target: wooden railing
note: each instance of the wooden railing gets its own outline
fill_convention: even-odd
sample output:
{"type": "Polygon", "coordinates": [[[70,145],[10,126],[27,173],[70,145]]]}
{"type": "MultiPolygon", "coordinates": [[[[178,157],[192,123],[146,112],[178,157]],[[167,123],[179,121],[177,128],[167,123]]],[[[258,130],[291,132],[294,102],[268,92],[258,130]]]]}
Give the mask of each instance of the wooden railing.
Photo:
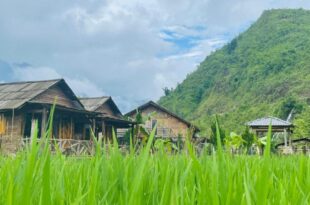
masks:
{"type": "Polygon", "coordinates": [[[286,146],[278,148],[278,152],[281,154],[306,154],[310,155],[310,148],[309,146],[301,147],[291,147],[289,146],[285,147],[286,146]]]}
{"type": "MultiPolygon", "coordinates": [[[[73,155],[77,156],[86,155],[91,155],[95,154],[95,142],[88,140],[63,139],[52,139],[49,140],[51,151],[55,153],[57,150],[66,155],[73,155]]],[[[13,140],[8,137],[0,137],[0,151],[6,153],[15,153],[19,150],[23,149],[31,143],[31,139],[20,138],[20,140],[13,140]]],[[[284,147],[278,148],[277,152],[280,154],[294,154],[298,153],[303,154],[310,155],[310,147],[306,146],[301,148],[291,147],[284,147]]],[[[209,144],[206,143],[200,143],[196,145],[196,149],[201,150],[209,144]]],[[[125,152],[129,149],[127,145],[120,145],[120,149],[125,152]]],[[[236,154],[240,154],[245,153],[241,150],[230,150],[231,152],[236,154]]],[[[251,154],[260,154],[255,148],[251,154]]],[[[38,139],[37,143],[41,143],[43,147],[45,142],[38,139]]],[[[174,136],[170,138],[177,140],[174,136]]],[[[160,137],[164,137],[159,135],[158,135],[160,137]]]]}
{"type": "MultiPolygon", "coordinates": [[[[94,154],[95,146],[94,142],[90,140],[85,140],[65,139],[50,139],[49,141],[51,149],[52,152],[56,152],[57,150],[66,155],[90,155],[94,154]]],[[[30,141],[29,139],[25,139],[24,138],[23,143],[24,146],[30,143],[30,141]]],[[[43,140],[42,144],[46,143],[43,140]]],[[[40,143],[40,140],[38,140],[38,143],[40,143]]]]}
{"type": "MultiPolygon", "coordinates": [[[[93,141],[89,140],[85,140],[65,139],[51,139],[48,141],[50,144],[51,151],[55,153],[57,150],[66,155],[93,155],[95,152],[95,144],[93,141]]],[[[17,140],[15,139],[13,140],[9,138],[1,138],[0,141],[0,150],[6,154],[15,153],[19,150],[20,150],[27,148],[25,147],[30,145],[32,139],[28,138],[21,138],[17,140]]],[[[45,141],[38,138],[37,143],[42,145],[43,146],[45,145],[45,141]]]]}

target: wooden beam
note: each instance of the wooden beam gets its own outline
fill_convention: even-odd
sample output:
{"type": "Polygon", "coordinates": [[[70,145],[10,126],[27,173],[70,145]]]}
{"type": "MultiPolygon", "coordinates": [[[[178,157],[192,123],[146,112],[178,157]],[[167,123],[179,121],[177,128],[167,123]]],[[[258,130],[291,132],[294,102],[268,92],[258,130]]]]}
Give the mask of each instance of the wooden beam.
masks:
{"type": "Polygon", "coordinates": [[[106,130],[105,123],[106,122],[102,121],[102,131],[103,139],[106,140],[106,130]]]}
{"type": "Polygon", "coordinates": [[[73,139],[74,138],[74,134],[73,123],[73,119],[74,118],[70,117],[70,138],[73,139]]]}
{"type": "Polygon", "coordinates": [[[60,118],[59,123],[58,135],[58,139],[63,139],[62,132],[62,118],[60,118]]]}
{"type": "Polygon", "coordinates": [[[13,110],[12,108],[12,120],[11,124],[12,122],[11,127],[11,142],[13,140],[13,136],[14,126],[15,112],[14,108],[13,110]]]}
{"type": "Polygon", "coordinates": [[[131,133],[132,143],[134,146],[135,142],[134,129],[134,128],[135,127],[133,123],[131,126],[131,133]]]}
{"type": "MultiPolygon", "coordinates": [[[[92,126],[92,130],[95,136],[93,137],[97,137],[96,134],[96,121],[97,120],[93,119],[92,126]]],[[[91,132],[91,134],[92,134],[92,133],[91,132]]]]}
{"type": "MultiPolygon", "coordinates": [[[[82,139],[85,140],[86,138],[86,129],[84,124],[83,123],[83,128],[82,139]]],[[[91,138],[90,140],[92,140],[91,138]]]]}

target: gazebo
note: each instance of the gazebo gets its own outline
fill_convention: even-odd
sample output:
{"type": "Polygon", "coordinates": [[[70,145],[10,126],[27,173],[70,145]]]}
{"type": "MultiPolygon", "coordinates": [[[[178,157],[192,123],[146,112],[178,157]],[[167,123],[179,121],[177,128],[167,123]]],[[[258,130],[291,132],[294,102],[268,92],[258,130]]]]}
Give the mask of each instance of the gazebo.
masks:
{"type": "Polygon", "coordinates": [[[266,117],[257,119],[246,123],[247,127],[248,125],[252,131],[255,132],[258,137],[265,136],[268,131],[270,125],[271,125],[272,131],[273,134],[278,133],[283,133],[284,135],[284,140],[285,146],[287,146],[288,136],[293,132],[293,128],[294,128],[293,124],[287,121],[274,117],[269,116],[271,117],[266,117]]]}

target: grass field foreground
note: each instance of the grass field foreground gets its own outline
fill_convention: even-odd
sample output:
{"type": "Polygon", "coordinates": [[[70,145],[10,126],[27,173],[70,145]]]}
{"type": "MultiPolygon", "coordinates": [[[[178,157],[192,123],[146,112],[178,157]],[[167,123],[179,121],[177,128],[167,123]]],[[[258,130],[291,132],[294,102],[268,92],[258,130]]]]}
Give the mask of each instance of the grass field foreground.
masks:
{"type": "Polygon", "coordinates": [[[19,153],[13,157],[0,156],[0,204],[42,204],[46,205],[51,204],[160,204],[310,204],[310,159],[306,156],[285,156],[281,157],[271,155],[268,146],[264,156],[234,156],[223,153],[219,143],[218,151],[213,155],[202,154],[197,156],[188,142],[185,151],[175,155],[167,154],[163,149],[151,154],[151,149],[154,133],[152,133],[148,143],[138,155],[132,149],[130,153],[125,155],[120,152],[116,143],[107,150],[102,150],[98,143],[96,155],[92,157],[70,157],[59,154],[50,154],[48,144],[37,144],[34,138],[28,149],[19,153]]]}

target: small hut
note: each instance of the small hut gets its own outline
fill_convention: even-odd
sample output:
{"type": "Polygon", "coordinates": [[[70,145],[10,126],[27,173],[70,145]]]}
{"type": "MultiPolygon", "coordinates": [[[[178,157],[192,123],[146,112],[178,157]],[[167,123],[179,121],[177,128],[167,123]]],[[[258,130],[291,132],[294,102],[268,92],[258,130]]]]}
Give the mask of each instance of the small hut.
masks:
{"type": "Polygon", "coordinates": [[[288,138],[293,131],[294,125],[291,123],[275,117],[263,117],[265,118],[260,118],[246,123],[247,127],[248,125],[252,131],[259,137],[265,136],[267,134],[269,127],[270,125],[271,127],[273,135],[274,134],[283,134],[284,136],[284,142],[287,147],[288,138]]]}

